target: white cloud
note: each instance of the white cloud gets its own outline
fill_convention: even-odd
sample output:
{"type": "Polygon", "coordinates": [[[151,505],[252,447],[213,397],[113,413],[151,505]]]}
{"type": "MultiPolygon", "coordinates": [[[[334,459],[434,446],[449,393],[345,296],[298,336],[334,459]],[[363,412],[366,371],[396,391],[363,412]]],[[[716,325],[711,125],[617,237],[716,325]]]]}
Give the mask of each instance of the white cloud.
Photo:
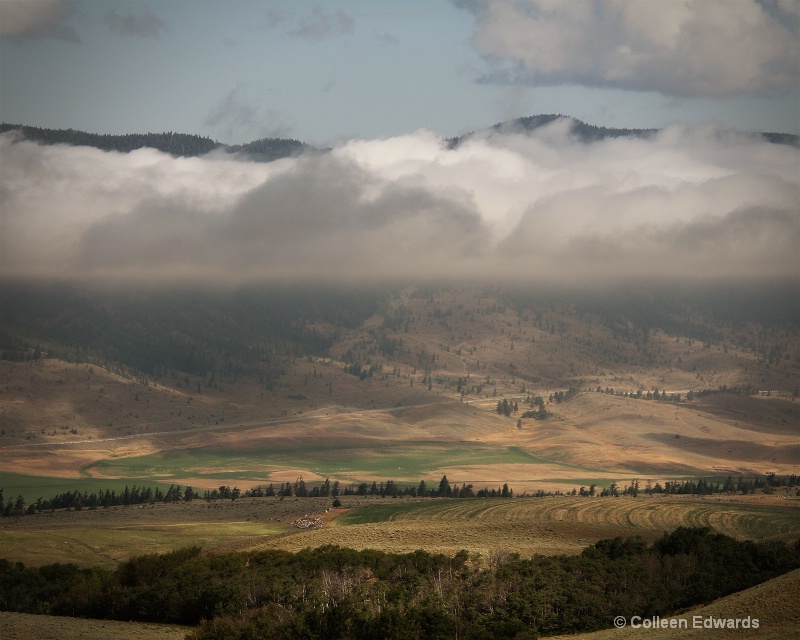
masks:
{"type": "Polygon", "coordinates": [[[579,282],[665,276],[678,279],[713,277],[798,277],[796,247],[800,245],[800,150],[768,143],[756,136],[720,131],[710,127],[667,129],[651,139],[622,138],[585,144],[572,137],[564,120],[529,134],[507,132],[475,136],[453,149],[426,130],[390,139],[352,141],[327,154],[288,159],[266,164],[246,162],[218,153],[204,158],[176,159],[149,149],[123,154],[73,147],[45,147],[0,136],[2,218],[0,222],[0,271],[8,276],[58,276],[241,282],[251,280],[293,277],[346,279],[464,277],[579,282]]]}
{"type": "Polygon", "coordinates": [[[800,83],[800,40],[796,20],[797,4],[782,2],[770,12],[757,0],[683,0],[679,1],[587,0],[454,0],[456,5],[471,9],[477,17],[473,44],[490,63],[489,81],[538,85],[570,83],[636,90],[650,90],[677,97],[714,97],[796,91],[800,83]]]}

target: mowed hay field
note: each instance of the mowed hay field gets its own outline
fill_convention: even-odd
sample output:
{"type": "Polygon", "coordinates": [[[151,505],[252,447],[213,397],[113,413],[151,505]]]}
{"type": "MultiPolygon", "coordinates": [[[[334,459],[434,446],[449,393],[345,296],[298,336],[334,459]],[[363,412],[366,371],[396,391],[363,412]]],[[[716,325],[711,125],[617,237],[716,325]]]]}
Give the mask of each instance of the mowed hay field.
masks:
{"type": "Polygon", "coordinates": [[[187,546],[200,546],[208,550],[235,550],[257,545],[268,537],[286,535],[296,530],[289,525],[292,521],[308,513],[323,513],[330,505],[330,499],[288,499],[246,498],[246,499],[208,502],[200,500],[189,503],[162,503],[67,511],[61,510],[16,518],[0,519],[0,557],[36,566],[58,562],[71,562],[84,566],[100,566],[111,568],[132,556],[166,552],[187,546]]]}
{"type": "Polygon", "coordinates": [[[498,552],[517,553],[521,555],[575,553],[603,538],[640,536],[649,542],[680,526],[693,527],[703,526],[740,539],[762,540],[772,538],[790,540],[800,537],[800,499],[763,500],[681,497],[562,497],[502,499],[440,499],[389,503],[355,510],[334,511],[330,523],[321,529],[307,530],[292,535],[265,541],[263,546],[294,550],[330,544],[359,549],[371,548],[395,552],[407,552],[422,548],[432,552],[454,554],[463,548],[486,559],[498,552]]]}
{"type": "Polygon", "coordinates": [[[35,566],[57,562],[73,562],[83,566],[111,567],[135,555],[164,552],[187,546],[200,546],[209,551],[240,551],[275,548],[293,551],[330,544],[359,549],[370,548],[393,552],[409,552],[419,549],[452,555],[465,548],[482,563],[498,553],[517,553],[521,555],[575,553],[603,538],[640,536],[649,542],[680,526],[705,526],[740,539],[779,539],[789,541],[800,538],[800,499],[759,496],[741,496],[734,498],[643,496],[591,497],[570,496],[502,499],[393,498],[342,496],[342,508],[331,509],[331,498],[248,498],[232,501],[179,503],[38,514],[0,520],[0,545],[3,557],[35,566]],[[298,529],[291,522],[306,517],[323,521],[322,528],[298,529]]]}

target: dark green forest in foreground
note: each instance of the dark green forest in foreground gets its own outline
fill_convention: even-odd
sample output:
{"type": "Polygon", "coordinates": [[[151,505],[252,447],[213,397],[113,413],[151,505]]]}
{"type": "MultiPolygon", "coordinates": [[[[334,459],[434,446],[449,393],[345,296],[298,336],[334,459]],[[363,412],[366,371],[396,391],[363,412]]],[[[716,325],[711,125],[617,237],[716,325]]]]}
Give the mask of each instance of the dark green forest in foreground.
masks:
{"type": "Polygon", "coordinates": [[[331,546],[295,553],[274,550],[245,553],[206,554],[199,548],[187,548],[166,554],[141,556],[122,563],[113,571],[58,564],[33,568],[0,560],[0,609],[7,611],[200,625],[189,637],[195,640],[386,638],[413,639],[520,639],[560,633],[570,633],[610,627],[614,616],[662,616],[733,593],[800,567],[800,543],[738,541],[705,528],[679,528],[648,546],[638,538],[601,540],[578,555],[521,559],[513,554],[495,554],[487,567],[478,566],[465,550],[452,557],[419,551],[407,554],[393,554],[372,550],[358,551],[331,546]]]}

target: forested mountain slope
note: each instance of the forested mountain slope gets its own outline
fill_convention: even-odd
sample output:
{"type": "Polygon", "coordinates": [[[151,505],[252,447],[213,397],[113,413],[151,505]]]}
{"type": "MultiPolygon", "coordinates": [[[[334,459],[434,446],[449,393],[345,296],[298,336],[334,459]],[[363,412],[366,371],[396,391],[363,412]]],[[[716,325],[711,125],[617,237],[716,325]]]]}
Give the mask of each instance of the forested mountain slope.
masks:
{"type": "Polygon", "coordinates": [[[215,150],[220,150],[230,153],[241,153],[249,159],[266,162],[296,155],[305,151],[315,150],[311,146],[296,140],[280,138],[263,138],[243,144],[234,145],[224,144],[203,136],[171,132],[115,135],[91,133],[70,129],[51,129],[7,123],[1,123],[0,134],[16,130],[26,139],[45,144],[61,144],[93,147],[106,151],[128,152],[143,148],[152,148],[177,157],[193,157],[203,155],[215,150]]]}

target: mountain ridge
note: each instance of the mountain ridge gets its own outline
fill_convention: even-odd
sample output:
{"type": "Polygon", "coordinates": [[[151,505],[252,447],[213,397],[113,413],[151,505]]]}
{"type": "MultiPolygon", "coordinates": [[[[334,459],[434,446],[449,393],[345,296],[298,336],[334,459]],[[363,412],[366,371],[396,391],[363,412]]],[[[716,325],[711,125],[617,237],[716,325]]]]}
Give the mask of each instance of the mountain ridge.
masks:
{"type": "Polygon", "coordinates": [[[230,145],[200,135],[169,132],[156,133],[108,134],[100,134],[71,129],[52,129],[7,123],[1,123],[0,134],[18,130],[25,139],[44,144],[66,144],[72,146],[87,146],[107,151],[115,151],[125,153],[143,148],[153,148],[176,157],[196,157],[218,150],[234,154],[242,154],[248,159],[267,162],[287,157],[295,156],[308,151],[321,151],[315,147],[294,139],[282,138],[261,138],[244,144],[230,145]]]}
{"type": "MultiPolygon", "coordinates": [[[[267,162],[299,155],[306,152],[324,152],[328,150],[291,138],[266,137],[240,144],[225,144],[206,136],[173,132],[114,134],[101,134],[72,129],[52,129],[4,122],[0,124],[0,134],[18,130],[24,139],[44,144],[66,144],[72,146],[87,146],[107,151],[128,152],[142,148],[153,148],[176,157],[197,157],[219,150],[227,153],[238,154],[249,160],[267,162]]],[[[655,128],[615,128],[588,124],[576,118],[562,114],[538,114],[500,122],[492,126],[449,138],[443,138],[452,150],[464,141],[482,133],[529,132],[550,124],[563,117],[571,120],[571,133],[584,144],[611,138],[630,137],[645,139],[655,136],[661,129],[655,128]]],[[[771,143],[787,145],[800,148],[800,135],[776,132],[755,132],[771,143]]]]}

